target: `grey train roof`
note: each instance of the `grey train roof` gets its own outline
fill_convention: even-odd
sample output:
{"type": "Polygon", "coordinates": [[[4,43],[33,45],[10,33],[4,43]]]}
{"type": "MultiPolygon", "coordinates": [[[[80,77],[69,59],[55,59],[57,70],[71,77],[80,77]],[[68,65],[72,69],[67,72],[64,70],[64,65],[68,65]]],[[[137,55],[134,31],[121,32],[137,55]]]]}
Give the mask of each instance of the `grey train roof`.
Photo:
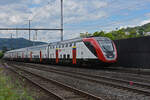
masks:
{"type": "MultiPolygon", "coordinates": [[[[9,53],[10,52],[23,51],[26,49],[32,49],[36,47],[38,48],[39,47],[44,47],[50,45],[56,45],[69,43],[80,42],[81,42],[83,38],[73,38],[75,39],[71,39],[62,41],[54,42],[42,45],[34,46],[24,48],[12,50],[7,52],[9,53]]],[[[110,40],[109,38],[105,37],[86,37],[89,38],[95,38],[97,40],[105,40],[103,41],[107,40],[105,41],[110,40]]]]}
{"type": "MultiPolygon", "coordinates": [[[[79,42],[81,42],[83,38],[73,38],[75,39],[71,39],[62,41],[49,43],[49,45],[55,45],[68,43],[79,42]]],[[[97,40],[107,40],[105,41],[110,40],[109,38],[105,37],[92,37],[95,38],[97,40]]],[[[89,38],[93,38],[91,37],[86,37],[89,38]]]]}
{"type": "Polygon", "coordinates": [[[49,45],[53,45],[64,44],[69,43],[78,42],[82,41],[82,38],[74,38],[76,39],[72,39],[61,41],[49,43],[49,45]]]}

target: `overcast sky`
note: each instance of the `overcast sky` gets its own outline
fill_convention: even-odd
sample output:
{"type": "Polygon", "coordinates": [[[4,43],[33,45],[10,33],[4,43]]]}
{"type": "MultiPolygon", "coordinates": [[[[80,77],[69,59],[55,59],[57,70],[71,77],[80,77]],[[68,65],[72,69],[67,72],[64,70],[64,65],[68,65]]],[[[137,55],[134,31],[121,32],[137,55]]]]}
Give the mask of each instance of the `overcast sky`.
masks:
{"type": "MultiPolygon", "coordinates": [[[[127,26],[131,27],[144,24],[150,22],[150,0],[64,0],[64,39],[68,39],[72,38],[79,37],[79,33],[84,32],[93,32],[102,30],[109,31],[113,30],[116,28],[127,27],[127,26]]],[[[0,0],[0,27],[28,27],[28,21],[26,20],[32,20],[31,23],[31,27],[36,28],[60,28],[60,0],[0,0]]],[[[38,31],[38,40],[47,42],[58,41],[60,40],[60,32],[54,31],[38,31]]],[[[14,33],[13,34],[14,39],[16,35],[14,31],[0,31],[0,37],[3,38],[8,38],[11,36],[10,33],[14,33]]],[[[28,38],[28,31],[18,31],[20,37],[28,38]]],[[[32,41],[35,34],[34,30],[33,32],[32,30],[32,41]]]]}

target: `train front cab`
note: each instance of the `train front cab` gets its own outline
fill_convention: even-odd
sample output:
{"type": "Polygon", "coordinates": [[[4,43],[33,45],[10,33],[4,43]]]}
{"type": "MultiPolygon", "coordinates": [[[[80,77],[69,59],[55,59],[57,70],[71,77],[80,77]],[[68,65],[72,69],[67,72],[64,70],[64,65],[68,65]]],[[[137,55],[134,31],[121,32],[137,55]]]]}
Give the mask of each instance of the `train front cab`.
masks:
{"type": "Polygon", "coordinates": [[[84,38],[83,41],[84,43],[91,52],[96,56],[98,60],[92,61],[96,64],[105,64],[103,65],[108,64],[110,63],[111,64],[116,62],[117,56],[117,52],[115,44],[110,39],[101,37],[93,37],[91,38],[84,38]]]}

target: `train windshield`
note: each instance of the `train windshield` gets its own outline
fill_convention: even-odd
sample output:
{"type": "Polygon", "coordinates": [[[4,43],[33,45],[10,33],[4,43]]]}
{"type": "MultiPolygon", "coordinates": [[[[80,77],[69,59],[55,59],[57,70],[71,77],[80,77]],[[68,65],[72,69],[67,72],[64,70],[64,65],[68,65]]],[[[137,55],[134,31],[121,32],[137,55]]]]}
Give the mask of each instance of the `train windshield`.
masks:
{"type": "Polygon", "coordinates": [[[101,47],[104,52],[110,52],[114,51],[114,49],[111,41],[98,41],[98,43],[99,43],[101,47]]]}

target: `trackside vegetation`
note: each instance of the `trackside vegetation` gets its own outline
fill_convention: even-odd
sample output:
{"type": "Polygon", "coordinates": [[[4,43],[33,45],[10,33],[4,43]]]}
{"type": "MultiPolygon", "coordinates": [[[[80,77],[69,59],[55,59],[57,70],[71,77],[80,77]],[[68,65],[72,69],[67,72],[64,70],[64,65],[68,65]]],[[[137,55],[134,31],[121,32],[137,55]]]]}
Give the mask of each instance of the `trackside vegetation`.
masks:
{"type": "Polygon", "coordinates": [[[18,81],[16,81],[16,82],[12,84],[11,82],[11,78],[7,76],[5,76],[2,74],[2,70],[4,69],[0,68],[0,100],[35,100],[30,96],[29,96],[26,89],[22,87],[18,81]]]}
{"type": "Polygon", "coordinates": [[[145,36],[145,34],[140,34],[138,33],[134,30],[133,30],[130,32],[125,32],[124,29],[118,29],[120,30],[110,31],[112,32],[99,31],[92,33],[87,33],[89,32],[84,33],[80,33],[80,37],[84,37],[82,38],[87,37],[92,37],[90,36],[96,37],[100,36],[103,37],[107,37],[113,40],[124,39],[138,37],[145,36]]]}
{"type": "Polygon", "coordinates": [[[150,23],[140,26],[134,27],[120,28],[121,29],[116,28],[115,30],[109,32],[101,31],[97,31],[93,33],[87,33],[89,32],[84,33],[80,33],[80,37],[89,37],[93,36],[96,37],[100,36],[103,37],[107,37],[113,40],[125,39],[129,38],[133,38],[145,36],[150,35],[150,23]]]}
{"type": "Polygon", "coordinates": [[[0,52],[0,60],[4,55],[4,53],[2,52],[0,52]]]}

